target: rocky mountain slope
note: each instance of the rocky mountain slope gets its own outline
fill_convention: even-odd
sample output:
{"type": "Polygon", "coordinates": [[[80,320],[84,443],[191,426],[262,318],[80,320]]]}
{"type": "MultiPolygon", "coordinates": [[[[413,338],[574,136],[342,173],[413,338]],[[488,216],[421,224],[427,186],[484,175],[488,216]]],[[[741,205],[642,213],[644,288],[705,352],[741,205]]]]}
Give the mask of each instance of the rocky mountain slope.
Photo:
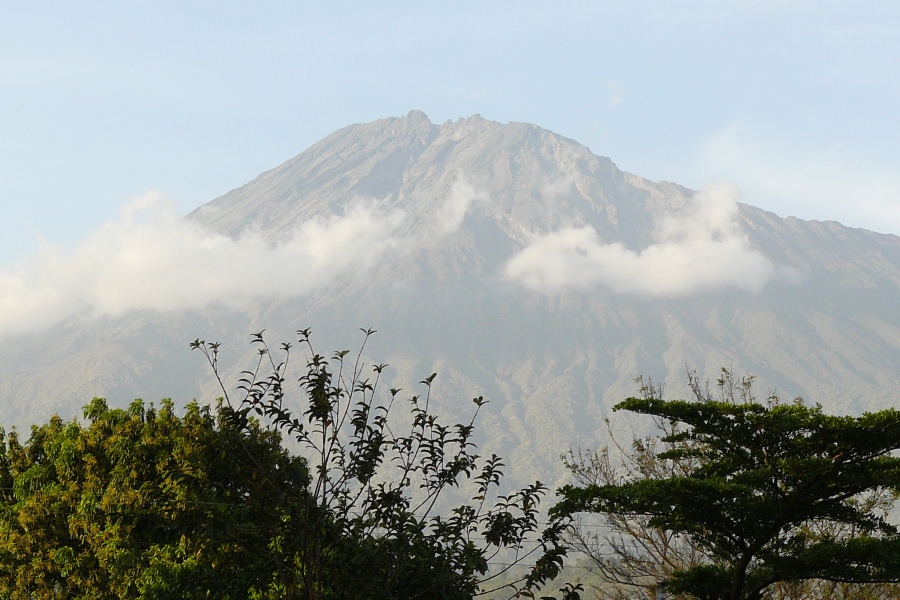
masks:
{"type": "Polygon", "coordinates": [[[758,375],[757,390],[823,403],[829,410],[853,413],[894,405],[900,372],[900,238],[823,222],[783,218],[736,201],[732,190],[718,185],[697,193],[672,183],[655,183],[624,172],[580,144],[529,124],[497,124],[476,116],[437,126],[415,110],[407,116],[345,127],[289,161],[196,210],[188,219],[236,240],[255,235],[274,247],[304,243],[305,259],[277,266],[268,278],[277,280],[255,302],[162,313],[143,311],[116,318],[71,320],[49,333],[0,339],[0,419],[17,424],[44,420],[51,410],[69,415],[96,394],[123,405],[133,397],[213,398],[217,393],[201,360],[186,347],[195,337],[222,341],[229,377],[246,365],[248,334],[266,328],[272,342],[291,340],[294,329],[310,326],[321,351],[354,346],[362,326],[379,330],[365,351],[373,360],[392,364],[391,383],[412,390],[414,382],[436,370],[438,407],[456,417],[469,413],[471,397],[484,394],[491,402],[483,416],[482,447],[508,455],[515,478],[559,480],[559,453],[570,447],[603,443],[604,419],[615,402],[636,391],[633,378],[642,374],[664,384],[672,395],[683,394],[686,367],[714,380],[721,366],[758,375]]]}

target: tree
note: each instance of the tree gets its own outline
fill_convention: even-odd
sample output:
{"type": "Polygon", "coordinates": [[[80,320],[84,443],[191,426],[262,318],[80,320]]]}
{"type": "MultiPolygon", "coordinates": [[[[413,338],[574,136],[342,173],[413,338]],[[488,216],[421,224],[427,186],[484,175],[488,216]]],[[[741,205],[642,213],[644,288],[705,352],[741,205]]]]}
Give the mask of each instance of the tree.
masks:
{"type": "MultiPolygon", "coordinates": [[[[191,346],[205,355],[240,428],[256,416],[298,444],[309,463],[312,479],[306,507],[284,516],[300,530],[291,537],[281,537],[273,547],[285,563],[295,566],[290,581],[272,581],[270,597],[339,598],[407,599],[416,598],[467,599],[492,590],[497,577],[516,565],[531,564],[530,570],[512,586],[511,595],[533,596],[535,590],[559,573],[566,551],[560,540],[562,525],[539,531],[539,503],[547,488],[539,482],[511,494],[498,494],[504,464],[498,456],[479,457],[472,439],[475,419],[486,400],[474,398],[474,414],[468,422],[445,426],[429,407],[434,374],[423,380],[424,394],[408,398],[409,419],[398,418],[394,406],[400,403],[400,389],[381,394],[379,382],[386,365],[364,366],[361,356],[371,332],[367,330],[360,350],[352,361],[347,351],[336,352],[330,360],[315,352],[307,329],[298,332],[300,346],[307,351],[305,367],[291,382],[292,344],[283,344],[276,359],[260,332],[253,337],[259,360],[241,375],[237,394],[230,394],[219,373],[219,344],[196,340],[191,346]],[[489,573],[492,561],[507,565],[489,573]],[[469,498],[456,502],[466,492],[469,498]]],[[[564,587],[564,598],[577,600],[579,587],[564,587]]]]}
{"type": "Polygon", "coordinates": [[[231,409],[220,404],[215,411],[191,402],[182,418],[175,414],[172,403],[165,399],[158,409],[135,400],[127,410],[111,409],[103,399],[95,399],[83,410],[87,424],[65,423],[56,415],[45,425],[32,427],[30,438],[22,445],[15,430],[0,438],[0,597],[13,599],[52,598],[126,599],[135,598],[252,598],[283,572],[269,543],[284,532],[283,512],[304,504],[310,478],[304,462],[281,448],[279,433],[262,429],[258,423],[247,422],[242,429],[235,428],[231,409]]]}
{"type": "MultiPolygon", "coordinates": [[[[602,514],[600,519],[590,518],[591,523],[578,519],[573,521],[567,531],[566,540],[571,549],[587,556],[592,564],[588,568],[596,579],[597,592],[603,597],[619,600],[638,598],[649,600],[655,599],[657,582],[669,578],[675,570],[694,567],[706,561],[707,555],[691,538],[652,525],[649,515],[610,512],[602,514]]],[[[620,486],[633,479],[666,479],[674,475],[687,476],[698,464],[696,460],[671,461],[661,458],[660,454],[677,446],[674,442],[662,442],[659,435],[650,434],[633,439],[630,444],[624,444],[617,438],[610,421],[605,419],[610,444],[597,450],[570,450],[560,457],[577,486],[620,486]]],[[[677,425],[655,417],[653,425],[668,439],[679,431],[677,425]]],[[[651,383],[639,378],[641,395],[662,394],[651,383]]]]}
{"type": "Polygon", "coordinates": [[[892,503],[900,482],[900,412],[890,409],[855,417],[826,415],[820,406],[806,406],[799,400],[785,405],[774,399],[764,405],[747,396],[714,399],[708,394],[698,394],[694,400],[663,400],[657,392],[637,398],[630,398],[614,407],[660,419],[671,428],[659,440],[665,447],[655,457],[672,465],[672,475],[661,477],[638,476],[621,482],[562,487],[562,499],[550,512],[560,521],[580,513],[598,513],[626,519],[643,519],[646,526],[684,540],[704,554],[703,561],[674,567],[667,581],[667,591],[708,600],[757,600],[781,581],[786,585],[809,580],[843,583],[900,582],[900,538],[897,527],[879,508],[892,503]]]}

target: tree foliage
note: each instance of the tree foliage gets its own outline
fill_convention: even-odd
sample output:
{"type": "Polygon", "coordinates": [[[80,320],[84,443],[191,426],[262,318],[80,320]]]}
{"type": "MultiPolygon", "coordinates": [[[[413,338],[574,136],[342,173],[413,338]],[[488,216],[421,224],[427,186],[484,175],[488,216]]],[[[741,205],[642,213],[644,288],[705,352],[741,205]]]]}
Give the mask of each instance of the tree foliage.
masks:
{"type": "Polygon", "coordinates": [[[639,519],[643,526],[680,539],[702,554],[702,560],[675,565],[668,577],[668,591],[708,599],[759,599],[779,582],[789,585],[810,580],[844,583],[900,582],[900,535],[884,509],[886,499],[890,505],[900,484],[900,412],[890,409],[855,417],[827,415],[819,406],[806,406],[799,400],[789,404],[756,402],[749,394],[714,399],[708,394],[698,394],[694,401],[663,400],[657,392],[629,399],[614,407],[659,419],[668,427],[660,440],[664,449],[651,455],[671,467],[667,477],[638,472],[624,481],[609,481],[566,486],[561,490],[562,500],[550,511],[558,520],[580,513],[599,513],[629,520],[639,519]]]}
{"type": "Polygon", "coordinates": [[[241,430],[234,426],[232,410],[220,405],[215,411],[191,403],[183,417],[178,417],[167,399],[158,409],[136,400],[127,410],[110,409],[104,400],[96,399],[84,409],[85,425],[53,417],[47,425],[33,427],[28,441],[22,445],[15,430],[3,437],[0,475],[0,597],[14,599],[47,598],[125,599],[130,598],[251,598],[260,593],[271,578],[282,574],[268,542],[284,533],[283,512],[290,507],[305,505],[309,476],[303,461],[283,451],[277,432],[267,431],[250,422],[241,430]]]}
{"type": "MultiPolygon", "coordinates": [[[[252,599],[467,599],[500,586],[497,577],[512,565],[531,565],[508,589],[508,595],[534,596],[537,589],[560,571],[565,550],[559,541],[560,527],[539,530],[539,503],[546,489],[540,482],[506,495],[499,490],[504,464],[498,456],[479,457],[472,442],[475,419],[447,427],[429,408],[433,374],[422,382],[426,394],[406,400],[408,419],[395,419],[400,390],[379,395],[379,381],[384,365],[375,365],[366,379],[359,354],[352,363],[342,351],[329,360],[313,352],[307,331],[299,336],[309,353],[295,380],[288,379],[292,348],[286,343],[277,363],[260,335],[253,338],[260,351],[256,366],[242,375],[236,394],[225,393],[215,410],[191,402],[181,418],[166,399],[159,408],[136,401],[127,409],[112,409],[100,398],[84,408],[85,424],[53,417],[48,424],[33,427],[24,445],[15,431],[0,435],[0,598],[169,599],[181,598],[252,599]],[[299,447],[299,452],[286,451],[282,437],[299,447]]],[[[218,377],[218,345],[196,341],[192,346],[204,354],[218,377]]],[[[579,587],[566,586],[562,597],[577,600],[579,587]]],[[[474,415],[486,403],[476,397],[474,415]]]]}
{"type": "MultiPolygon", "coordinates": [[[[706,553],[690,537],[651,525],[651,515],[608,512],[597,518],[593,515],[573,520],[567,532],[566,541],[572,550],[582,553],[590,559],[588,568],[596,579],[597,592],[602,597],[618,600],[655,599],[658,582],[669,578],[675,570],[694,567],[707,561],[706,553]]],[[[636,479],[666,479],[674,475],[687,476],[698,465],[696,460],[673,461],[662,459],[659,455],[676,447],[674,442],[660,440],[660,435],[652,434],[634,438],[630,444],[624,444],[617,438],[608,418],[606,422],[609,445],[596,450],[571,450],[560,457],[576,486],[619,486],[636,479]]],[[[659,419],[654,419],[654,424],[664,438],[669,438],[678,432],[678,425],[659,419]]],[[[639,379],[643,395],[659,393],[651,384],[639,379]]]]}
{"type": "MultiPolygon", "coordinates": [[[[276,359],[260,332],[252,340],[258,351],[258,362],[242,376],[236,395],[221,384],[226,401],[233,409],[239,427],[245,427],[254,415],[298,444],[308,461],[312,479],[306,512],[294,516],[303,534],[281,540],[278,549],[283,559],[296,566],[290,586],[273,585],[273,597],[344,598],[469,598],[492,590],[498,577],[513,566],[532,565],[526,574],[510,587],[510,595],[533,596],[536,589],[559,573],[566,550],[560,542],[561,525],[539,531],[539,503],[547,489],[539,482],[509,494],[499,493],[504,464],[498,456],[478,456],[473,439],[475,417],[486,402],[480,397],[474,399],[474,413],[470,421],[445,426],[430,408],[434,373],[421,382],[425,393],[401,400],[401,389],[380,393],[380,379],[386,365],[365,366],[361,358],[370,330],[354,359],[345,351],[337,352],[329,359],[315,352],[306,329],[297,333],[307,359],[294,380],[290,379],[293,345],[283,343],[276,359]],[[396,409],[404,403],[410,412],[408,419],[397,418],[396,409]]],[[[197,340],[192,346],[203,353],[218,378],[219,345],[197,340]]],[[[570,586],[562,590],[568,599],[578,598],[577,589],[570,586]]]]}

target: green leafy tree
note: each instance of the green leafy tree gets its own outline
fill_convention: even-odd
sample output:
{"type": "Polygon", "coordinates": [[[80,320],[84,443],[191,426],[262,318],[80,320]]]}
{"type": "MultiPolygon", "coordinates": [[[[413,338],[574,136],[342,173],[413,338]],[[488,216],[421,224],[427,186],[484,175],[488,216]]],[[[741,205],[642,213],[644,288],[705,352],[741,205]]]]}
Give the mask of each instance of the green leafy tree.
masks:
{"type": "Polygon", "coordinates": [[[285,533],[284,511],[304,505],[310,478],[303,461],[282,449],[279,434],[250,421],[236,428],[231,408],[220,405],[215,411],[190,403],[183,418],[176,415],[171,402],[165,399],[158,409],[136,400],[127,410],[110,409],[104,400],[96,399],[84,409],[85,425],[53,417],[47,425],[33,427],[25,445],[14,431],[1,438],[0,481],[0,597],[13,599],[52,598],[118,599],[137,598],[249,598],[265,590],[272,578],[283,577],[287,569],[278,563],[279,555],[271,550],[270,541],[285,533]]]}
{"type": "MultiPolygon", "coordinates": [[[[301,534],[279,539],[276,548],[282,560],[296,566],[291,582],[272,581],[271,597],[404,599],[419,598],[468,599],[498,587],[493,582],[513,566],[530,565],[527,574],[510,586],[510,595],[533,596],[536,589],[559,573],[566,550],[560,541],[561,525],[539,531],[539,503],[547,489],[539,482],[511,494],[498,494],[504,464],[498,456],[477,456],[472,438],[475,419],[485,400],[476,397],[472,420],[447,426],[432,412],[430,398],[435,374],[423,380],[424,394],[408,398],[409,419],[397,418],[400,389],[380,394],[379,381],[385,365],[364,366],[360,356],[372,331],[366,331],[363,345],[353,361],[345,350],[328,359],[314,351],[307,329],[297,332],[307,360],[291,380],[292,344],[283,344],[276,359],[260,332],[252,339],[259,352],[257,364],[242,374],[237,394],[231,394],[219,377],[225,398],[241,427],[254,415],[299,444],[309,463],[312,480],[305,510],[284,515],[302,530],[301,534]],[[452,490],[455,498],[467,492],[469,500],[449,501],[447,492],[452,490]],[[509,565],[488,573],[492,561],[509,565]]],[[[196,340],[191,346],[203,353],[218,378],[218,344],[196,340]]],[[[563,589],[564,597],[575,600],[580,588],[569,586],[563,589]]]]}
{"type": "MultiPolygon", "coordinates": [[[[654,600],[658,583],[670,577],[675,570],[694,567],[708,560],[706,553],[688,536],[654,526],[651,515],[609,511],[600,515],[581,516],[571,522],[565,538],[571,549],[591,559],[587,567],[593,576],[593,584],[598,596],[615,600],[654,600]]],[[[633,439],[630,444],[621,443],[608,419],[606,423],[610,444],[597,450],[571,450],[561,457],[575,485],[582,487],[620,486],[632,480],[652,480],[667,479],[675,475],[686,476],[698,465],[697,460],[672,461],[661,458],[661,454],[676,447],[675,441],[662,442],[659,435],[651,434],[633,439]]],[[[655,424],[665,438],[670,438],[678,432],[677,425],[655,418],[655,424]]],[[[651,385],[640,379],[642,394],[658,393],[651,385]]]]}
{"type": "MultiPolygon", "coordinates": [[[[667,574],[667,591],[708,600],[756,600],[767,594],[785,594],[791,587],[810,580],[834,584],[832,591],[845,584],[900,582],[900,539],[896,525],[887,517],[900,482],[900,412],[890,409],[855,417],[826,415],[819,406],[808,407],[798,400],[790,404],[756,402],[748,394],[715,399],[705,393],[690,401],[665,401],[650,387],[651,393],[624,401],[615,407],[659,419],[666,428],[660,442],[664,446],[651,457],[669,466],[669,476],[636,472],[623,481],[583,481],[560,489],[562,499],[550,512],[559,522],[581,513],[598,513],[641,523],[643,527],[678,540],[700,560],[675,563],[667,574]]],[[[817,585],[813,597],[827,597],[828,585],[817,585]]],[[[872,589],[856,588],[860,597],[873,597],[872,589]]]]}

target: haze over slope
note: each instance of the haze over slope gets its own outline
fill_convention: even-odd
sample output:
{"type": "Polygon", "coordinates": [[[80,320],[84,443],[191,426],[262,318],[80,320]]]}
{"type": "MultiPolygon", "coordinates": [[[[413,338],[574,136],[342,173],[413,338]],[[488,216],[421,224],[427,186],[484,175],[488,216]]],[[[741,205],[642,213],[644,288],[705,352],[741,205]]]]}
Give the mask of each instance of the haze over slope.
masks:
{"type": "Polygon", "coordinates": [[[126,217],[103,235],[102,251],[85,252],[70,289],[79,302],[50,306],[64,322],[51,332],[0,338],[2,418],[6,421],[43,421],[51,409],[69,415],[94,395],[105,395],[120,405],[135,397],[213,398],[216,394],[199,356],[189,354],[186,343],[197,337],[223,341],[230,376],[244,366],[248,334],[268,327],[272,342],[290,341],[294,329],[311,326],[321,351],[354,346],[361,326],[380,330],[366,351],[375,361],[392,363],[394,383],[406,386],[437,370],[438,406],[456,416],[468,413],[470,397],[483,394],[491,401],[483,419],[485,448],[517,456],[510,464],[521,479],[559,475],[558,454],[570,446],[598,444],[610,405],[635,392],[634,377],[644,374],[680,393],[688,366],[713,379],[722,365],[759,375],[761,394],[771,387],[789,397],[801,395],[834,411],[854,412],[893,404],[900,371],[900,322],[894,309],[900,299],[900,238],[819,222],[784,219],[737,202],[737,191],[718,183],[696,193],[671,183],[654,183],[621,171],[585,147],[530,124],[497,124],[476,116],[437,126],[416,110],[409,115],[343,128],[289,161],[193,212],[188,219],[126,217]]]}

